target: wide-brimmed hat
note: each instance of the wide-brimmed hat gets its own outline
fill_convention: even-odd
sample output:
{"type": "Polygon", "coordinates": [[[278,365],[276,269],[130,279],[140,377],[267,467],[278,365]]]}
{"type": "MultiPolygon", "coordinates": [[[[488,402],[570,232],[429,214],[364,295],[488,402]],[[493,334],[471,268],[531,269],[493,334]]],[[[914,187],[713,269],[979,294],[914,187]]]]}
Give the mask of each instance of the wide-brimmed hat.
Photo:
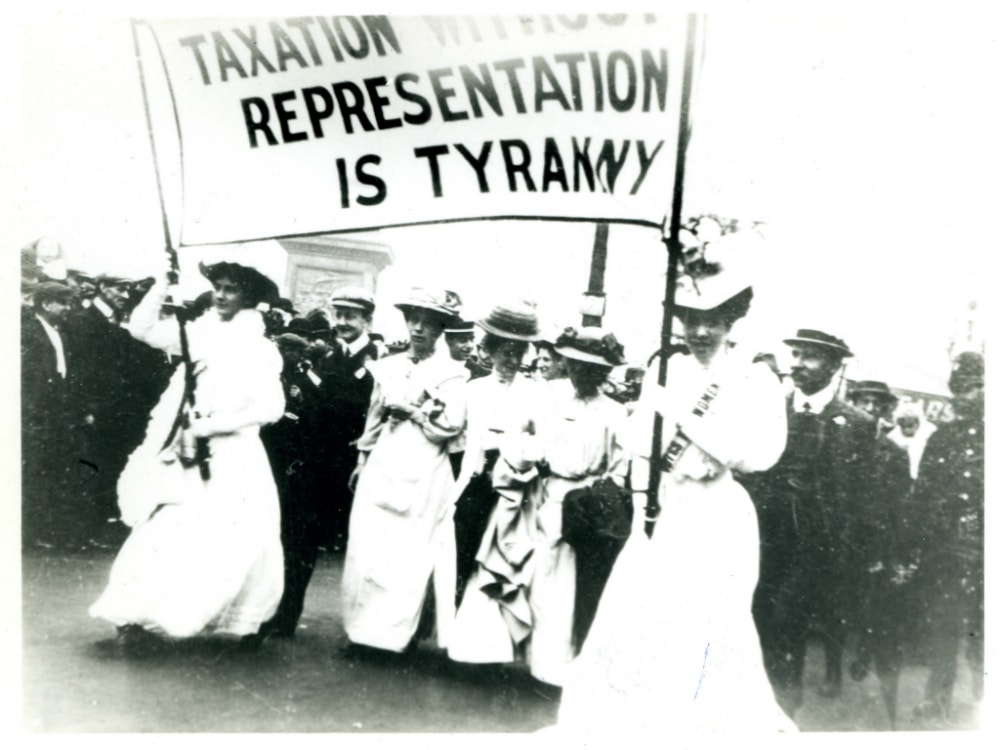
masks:
{"type": "Polygon", "coordinates": [[[375,307],[374,297],[370,291],[361,287],[353,286],[346,286],[335,290],[330,300],[330,306],[335,307],[354,309],[358,309],[370,314],[374,311],[375,307]]]}
{"type": "Polygon", "coordinates": [[[583,327],[579,329],[568,327],[563,332],[555,341],[555,351],[563,357],[589,363],[613,367],[619,366],[626,363],[623,346],[619,343],[613,333],[598,327],[583,327]]]}
{"type": "Polygon", "coordinates": [[[460,302],[455,294],[443,290],[415,287],[410,290],[405,298],[394,304],[397,308],[403,311],[414,308],[430,310],[450,319],[457,315],[460,302]]]}
{"type": "Polygon", "coordinates": [[[804,344],[808,344],[827,348],[835,352],[842,357],[853,357],[854,355],[843,340],[834,336],[818,330],[810,329],[799,329],[795,336],[782,340],[786,345],[804,344]]]}
{"type": "Polygon", "coordinates": [[[456,318],[449,322],[444,331],[445,335],[463,335],[474,334],[475,322],[456,318]]]}
{"type": "Polygon", "coordinates": [[[866,380],[864,381],[858,381],[849,387],[848,393],[851,398],[863,395],[871,395],[878,396],[886,402],[898,402],[898,397],[893,394],[886,383],[881,381],[866,380]]]}
{"type": "Polygon", "coordinates": [[[758,232],[741,228],[736,222],[721,220],[713,216],[706,215],[690,218],[680,233],[683,265],[678,277],[674,303],[675,307],[704,311],[714,310],[752,287],[753,260],[762,237],[758,232]]]}
{"type": "Polygon", "coordinates": [[[257,268],[234,261],[222,261],[211,264],[199,263],[198,267],[203,276],[214,283],[218,278],[228,277],[243,290],[254,307],[263,303],[269,305],[276,302],[281,297],[276,283],[257,268]]]}
{"type": "Polygon", "coordinates": [[[948,383],[950,390],[954,393],[959,393],[971,387],[980,387],[984,385],[984,358],[979,352],[961,352],[954,361],[948,383]]]}
{"type": "Polygon", "coordinates": [[[74,299],[75,294],[71,288],[63,283],[56,281],[43,281],[32,287],[33,298],[39,305],[48,302],[58,301],[59,302],[68,303],[74,299]]]}
{"type": "Polygon", "coordinates": [[[309,341],[305,338],[292,332],[286,332],[275,337],[275,342],[280,346],[291,347],[301,349],[305,349],[309,347],[309,341]]]}
{"type": "Polygon", "coordinates": [[[485,318],[477,321],[478,325],[489,334],[502,338],[520,341],[534,342],[538,340],[540,336],[536,306],[533,302],[526,300],[514,300],[496,305],[485,318]]]}

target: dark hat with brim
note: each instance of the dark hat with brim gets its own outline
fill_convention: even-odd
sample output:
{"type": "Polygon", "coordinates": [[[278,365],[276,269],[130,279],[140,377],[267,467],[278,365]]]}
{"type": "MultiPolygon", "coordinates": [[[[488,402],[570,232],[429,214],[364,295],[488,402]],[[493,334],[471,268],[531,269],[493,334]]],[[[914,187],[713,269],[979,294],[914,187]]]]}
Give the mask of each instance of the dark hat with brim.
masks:
{"type": "Polygon", "coordinates": [[[363,288],[354,286],[338,288],[333,294],[330,301],[332,307],[339,308],[358,309],[370,314],[374,311],[375,307],[374,297],[369,291],[363,288]]]}
{"type": "Polygon", "coordinates": [[[286,333],[294,334],[299,336],[310,337],[313,330],[311,321],[301,318],[293,318],[287,325],[285,329],[286,333]]]}
{"type": "Polygon", "coordinates": [[[488,333],[501,338],[520,341],[533,342],[539,340],[540,334],[535,303],[526,300],[519,300],[494,306],[486,318],[477,321],[478,326],[488,333]]]}
{"type": "Polygon", "coordinates": [[[43,281],[32,287],[32,293],[35,299],[39,304],[56,301],[61,302],[69,302],[75,298],[75,293],[71,288],[63,283],[55,281],[43,281]]]}
{"type": "Polygon", "coordinates": [[[276,302],[280,296],[277,284],[258,269],[251,266],[229,261],[224,261],[208,265],[199,262],[199,269],[203,276],[213,283],[220,278],[228,278],[242,289],[253,307],[265,303],[269,305],[276,302]]]}
{"type": "Polygon", "coordinates": [[[851,386],[848,391],[850,397],[855,397],[863,395],[870,395],[877,396],[887,402],[896,402],[899,400],[897,396],[891,392],[887,384],[881,381],[867,381],[859,381],[851,386]]]}
{"type": "Polygon", "coordinates": [[[554,348],[556,352],[565,358],[610,367],[620,366],[626,363],[623,346],[618,342],[613,333],[598,327],[585,327],[577,329],[571,327],[565,329],[555,342],[554,348]]]}
{"type": "Polygon", "coordinates": [[[835,352],[842,357],[852,357],[854,356],[844,341],[836,337],[818,330],[806,329],[799,329],[795,336],[782,340],[787,345],[805,344],[823,347],[835,352]]]}
{"type": "Polygon", "coordinates": [[[280,346],[291,348],[306,349],[309,345],[309,341],[301,336],[294,333],[285,332],[279,335],[275,338],[276,343],[280,346]]]}

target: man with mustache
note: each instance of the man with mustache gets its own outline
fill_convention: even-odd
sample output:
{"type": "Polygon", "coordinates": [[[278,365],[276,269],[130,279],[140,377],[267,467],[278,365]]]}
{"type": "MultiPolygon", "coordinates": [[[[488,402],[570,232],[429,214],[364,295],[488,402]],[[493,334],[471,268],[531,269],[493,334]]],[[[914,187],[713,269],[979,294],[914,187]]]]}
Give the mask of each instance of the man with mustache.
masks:
{"type": "Polygon", "coordinates": [[[795,386],[787,399],[788,439],[782,458],[770,470],[744,478],[757,510],[761,540],[761,564],[758,588],[754,598],[754,617],[759,631],[765,664],[779,702],[791,717],[802,702],[802,680],[808,636],[815,632],[825,649],[826,679],[819,692],[826,697],[836,697],[841,692],[843,647],[852,620],[850,580],[853,519],[870,499],[869,485],[875,435],[873,418],[839,398],[839,373],[844,359],[854,355],[841,339],[819,330],[801,329],[784,343],[790,347],[791,361],[790,376],[795,386]]]}

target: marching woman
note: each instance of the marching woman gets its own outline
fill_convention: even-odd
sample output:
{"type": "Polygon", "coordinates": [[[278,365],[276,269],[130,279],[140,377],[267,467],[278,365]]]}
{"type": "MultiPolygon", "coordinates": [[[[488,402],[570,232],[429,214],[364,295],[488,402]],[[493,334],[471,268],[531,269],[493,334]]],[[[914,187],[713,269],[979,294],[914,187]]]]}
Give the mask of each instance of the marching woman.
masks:
{"type": "Polygon", "coordinates": [[[534,504],[523,482],[517,482],[503,466],[497,467],[501,445],[529,431],[540,385],[520,372],[529,345],[539,334],[535,304],[520,300],[498,305],[478,324],[485,332],[480,345],[492,362],[491,374],[469,382],[466,446],[461,469],[454,491],[458,587],[456,601],[459,606],[449,644],[449,656],[456,661],[476,663],[512,662],[530,631],[531,617],[526,594],[530,578],[535,526],[534,504]]]}
{"type": "MultiPolygon", "coordinates": [[[[263,316],[254,307],[277,293],[276,284],[254,268],[229,261],[200,267],[213,286],[212,307],[186,326],[193,378],[179,365],[149,420],[145,440],[131,456],[118,484],[122,519],[133,529],[112,566],[107,588],[89,612],[116,625],[127,647],[143,647],[159,641],[211,633],[251,636],[274,613],[283,591],[283,567],[278,504],[274,480],[259,435],[260,426],[280,419],[285,405],[281,382],[282,359],[273,343],[265,337],[263,316]],[[193,384],[194,407],[186,412],[184,406],[193,384]],[[197,441],[201,451],[188,450],[197,441]]],[[[133,311],[128,328],[137,339],[173,354],[180,354],[181,329],[175,316],[160,317],[168,287],[161,280],[133,311]]]]}
{"type": "Polygon", "coordinates": [[[533,470],[539,475],[530,488],[536,510],[535,542],[528,596],[531,619],[531,633],[525,654],[533,677],[554,686],[562,686],[567,668],[578,650],[579,640],[574,634],[575,606],[577,599],[577,552],[563,537],[563,504],[568,493],[594,485],[598,480],[607,479],[620,488],[624,486],[628,460],[621,444],[626,415],[624,407],[606,396],[601,389],[613,367],[624,363],[623,349],[611,333],[596,327],[578,329],[568,328],[555,340],[555,351],[565,359],[569,381],[556,380],[542,387],[547,391],[534,416],[534,432],[501,447],[501,466],[514,477],[528,477],[533,470]]]}
{"type": "Polygon", "coordinates": [[[409,350],[370,364],[374,384],[365,429],[358,443],[358,464],[351,478],[357,484],[350,519],[342,589],[346,632],[351,643],[400,654],[416,644],[429,590],[433,589],[433,604],[438,644],[444,648],[455,607],[455,550],[451,508],[448,501],[455,480],[448,457],[450,442],[464,430],[466,412],[465,395],[467,373],[463,362],[452,360],[446,349],[435,346],[445,327],[457,312],[455,302],[445,293],[415,288],[397,307],[403,312],[409,333],[409,350]]]}
{"type": "MultiPolygon", "coordinates": [[[[708,262],[696,237],[678,285],[676,309],[690,353],[671,357],[666,388],[646,384],[636,416],[644,424],[655,410],[663,415],[665,453],[659,458],[663,472],[659,492],[662,510],[651,539],[643,531],[643,514],[638,512],[632,534],[612,570],[584,649],[574,663],[563,692],[558,726],[571,732],[629,731],[682,733],[688,731],[795,731],[794,725],[779,708],[765,672],[751,605],[758,574],[759,539],[754,506],[732,471],[764,470],[778,460],[786,440],[786,422],[783,389],[771,370],[729,343],[729,329],[747,313],[753,293],[748,277],[736,264],[749,265],[745,247],[734,233],[708,245],[721,256],[728,250],[733,263],[708,262]]],[[[633,466],[633,488],[643,489],[643,471],[633,466]]],[[[637,447],[648,449],[651,431],[637,437],[637,447]]]]}

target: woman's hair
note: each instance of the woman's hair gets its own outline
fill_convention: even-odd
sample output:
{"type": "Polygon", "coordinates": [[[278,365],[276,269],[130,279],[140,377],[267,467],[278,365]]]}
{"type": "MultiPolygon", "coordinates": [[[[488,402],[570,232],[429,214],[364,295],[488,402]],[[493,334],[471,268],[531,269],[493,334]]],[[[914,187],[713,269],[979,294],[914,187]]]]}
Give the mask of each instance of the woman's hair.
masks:
{"type": "MultiPolygon", "coordinates": [[[[736,321],[746,316],[749,310],[753,295],[752,287],[748,287],[720,305],[704,312],[724,320],[727,326],[731,327],[736,321]]],[[[682,306],[676,306],[676,313],[682,320],[691,309],[682,306]]]]}
{"type": "Polygon", "coordinates": [[[520,346],[522,357],[527,350],[528,342],[509,339],[487,332],[481,340],[480,345],[486,353],[492,356],[496,351],[500,345],[506,342],[511,341],[520,346]]]}
{"type": "Polygon", "coordinates": [[[255,307],[264,302],[272,302],[278,299],[278,289],[276,284],[259,271],[253,268],[232,262],[220,262],[207,267],[205,272],[206,277],[214,284],[220,279],[226,278],[233,282],[243,292],[248,307],[255,307]]]}

